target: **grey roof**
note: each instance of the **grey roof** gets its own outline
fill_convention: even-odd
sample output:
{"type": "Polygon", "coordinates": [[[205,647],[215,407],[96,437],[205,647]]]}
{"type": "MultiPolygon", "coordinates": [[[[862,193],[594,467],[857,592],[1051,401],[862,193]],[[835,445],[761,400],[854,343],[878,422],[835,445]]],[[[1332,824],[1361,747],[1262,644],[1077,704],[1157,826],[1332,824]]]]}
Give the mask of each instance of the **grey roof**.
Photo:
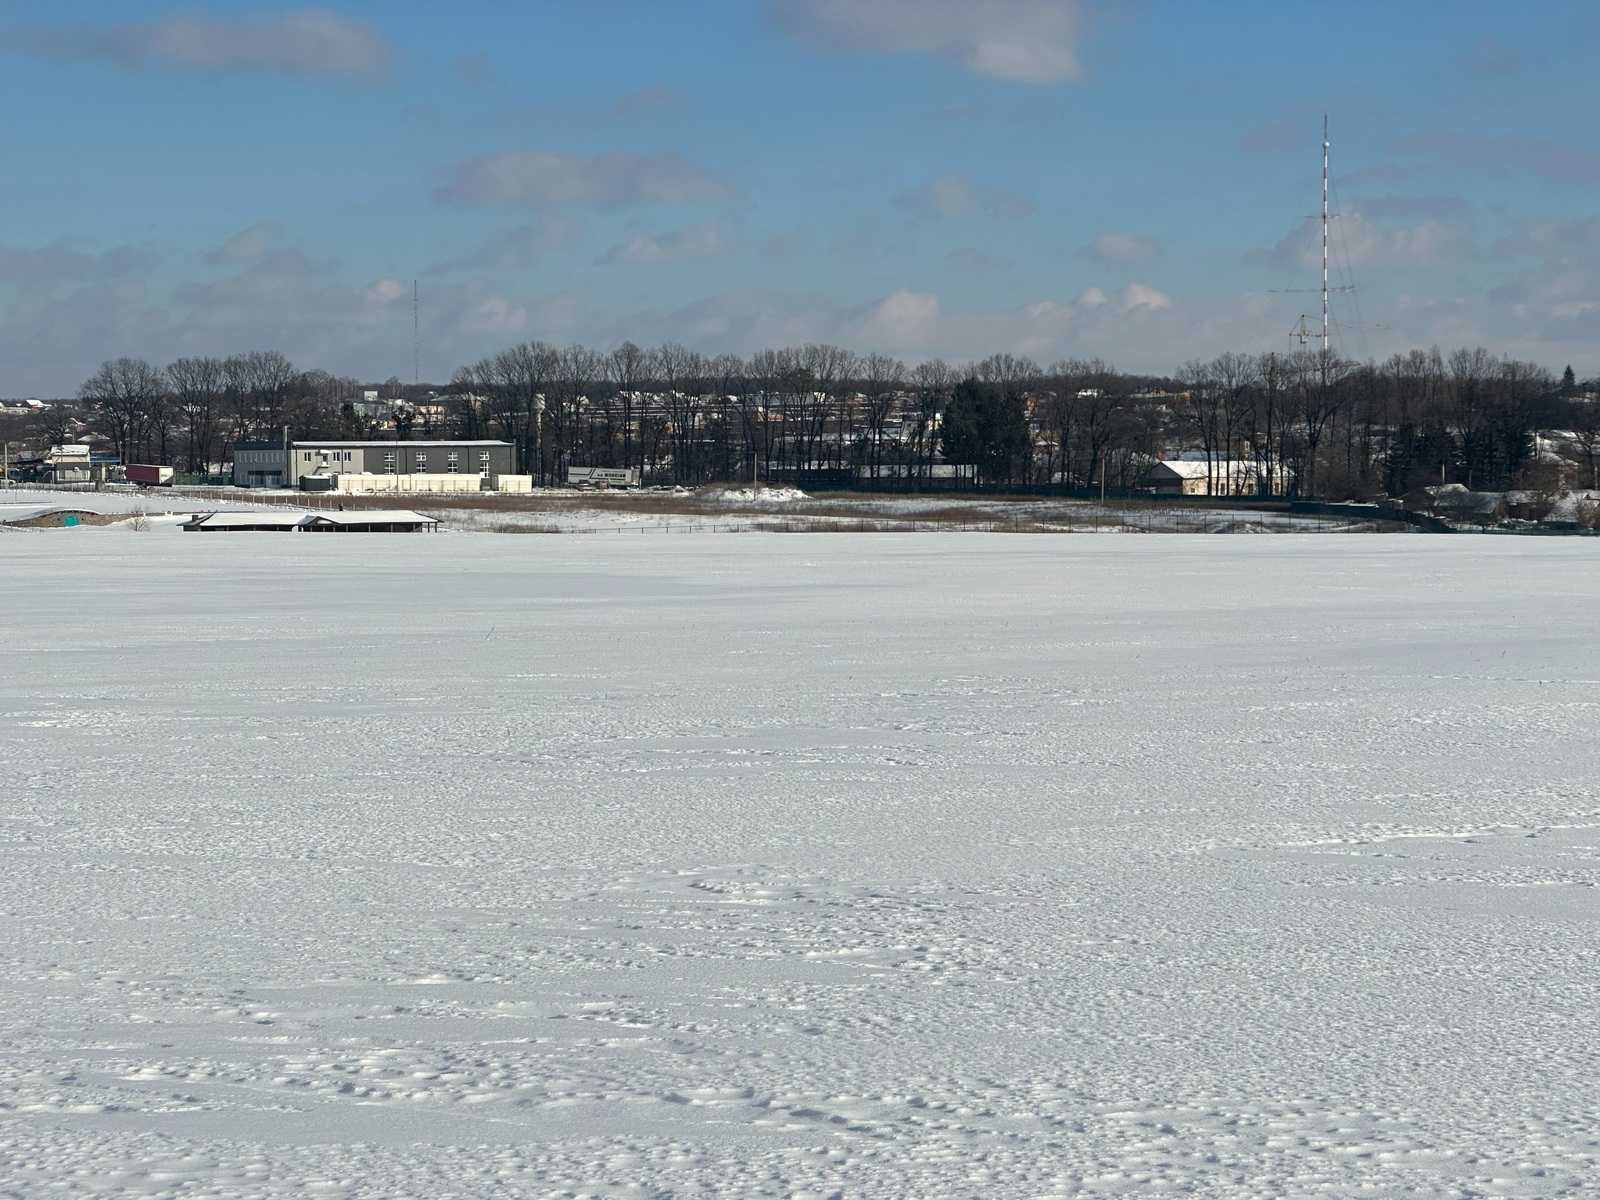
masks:
{"type": "Polygon", "coordinates": [[[386,510],[371,509],[343,511],[319,511],[308,514],[305,519],[306,524],[317,522],[349,526],[371,524],[438,524],[437,519],[409,510],[386,510]]]}
{"type": "Polygon", "coordinates": [[[292,509],[271,511],[228,511],[197,514],[186,523],[190,527],[223,528],[239,528],[268,527],[278,529],[302,529],[312,524],[328,524],[353,527],[378,524],[438,525],[438,519],[409,510],[394,510],[308,511],[292,509]]]}
{"type": "Polygon", "coordinates": [[[234,511],[197,514],[187,523],[191,525],[204,525],[211,528],[246,528],[260,526],[269,526],[279,528],[291,528],[300,524],[305,518],[305,512],[292,511],[234,511]]]}

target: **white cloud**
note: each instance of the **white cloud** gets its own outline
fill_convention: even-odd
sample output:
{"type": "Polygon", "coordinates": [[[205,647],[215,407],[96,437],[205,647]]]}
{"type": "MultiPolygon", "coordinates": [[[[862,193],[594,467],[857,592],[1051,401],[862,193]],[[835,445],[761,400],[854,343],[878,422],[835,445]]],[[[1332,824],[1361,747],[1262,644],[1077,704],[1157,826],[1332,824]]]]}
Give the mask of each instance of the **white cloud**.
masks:
{"type": "MultiPolygon", "coordinates": [[[[1464,227],[1432,218],[1407,226],[1380,226],[1366,217],[1359,209],[1349,209],[1335,218],[1330,230],[1330,253],[1333,266],[1424,266],[1436,264],[1461,251],[1467,240],[1464,227]]],[[[1256,260],[1295,264],[1308,268],[1320,268],[1322,251],[1320,225],[1309,221],[1288,233],[1270,250],[1251,255],[1256,260]]]]}
{"type": "Polygon", "coordinates": [[[1484,171],[1500,176],[1512,171],[1533,175],[1554,183],[1587,186],[1600,185],[1600,156],[1585,143],[1572,143],[1541,136],[1491,134],[1456,130],[1434,130],[1399,140],[1390,147],[1391,153],[1409,162],[1428,158],[1459,167],[1484,171]]]}
{"type": "MultiPolygon", "coordinates": [[[[910,358],[940,356],[952,360],[976,359],[997,352],[1023,354],[1042,360],[1071,355],[1101,355],[1111,348],[1139,347],[1141,365],[1147,362],[1152,345],[1166,337],[1152,338],[1146,322],[1172,317],[1173,300],[1150,285],[1135,283],[1122,290],[1113,302],[1100,288],[1087,288],[1074,302],[1045,298],[1010,308],[952,308],[933,292],[901,288],[868,305],[853,308],[820,303],[782,310],[785,298],[769,296],[753,303],[747,297],[715,307],[730,337],[741,341],[756,331],[788,324],[794,336],[785,340],[834,342],[863,352],[884,351],[910,358]]],[[[702,328],[712,315],[702,308],[693,318],[702,328]]]]}
{"type": "Polygon", "coordinates": [[[645,203],[703,203],[729,199],[734,190],[709,171],[674,154],[648,156],[624,152],[611,152],[588,156],[542,151],[504,151],[468,159],[450,168],[434,194],[438,202],[475,205],[506,204],[541,206],[580,204],[615,206],[645,203]]]}
{"type": "Polygon", "coordinates": [[[1025,84],[1046,85],[1077,79],[1082,72],[1078,49],[1083,23],[1079,0],[771,0],[770,10],[779,25],[792,35],[829,49],[871,53],[929,55],[953,62],[968,72],[1025,84]]]}
{"type": "Polygon", "coordinates": [[[46,289],[83,281],[119,279],[144,272],[157,263],[158,257],[146,249],[126,245],[103,251],[79,248],[63,239],[45,247],[25,247],[0,244],[0,284],[27,284],[30,289],[46,289]]]}
{"type": "Polygon", "coordinates": [[[218,72],[252,72],[380,78],[389,71],[394,56],[391,44],[369,24],[318,8],[304,8],[271,15],[236,17],[172,16],[153,22],[51,30],[27,30],[18,36],[20,49],[37,57],[59,60],[102,61],[125,67],[158,66],[218,72]]]}
{"type": "Polygon", "coordinates": [[[650,264],[713,256],[721,252],[725,246],[720,226],[713,222],[682,230],[655,235],[636,235],[612,247],[599,260],[605,264],[629,263],[634,264],[650,264]]]}
{"type": "Polygon", "coordinates": [[[926,344],[937,332],[940,316],[940,303],[937,295],[900,288],[869,309],[862,326],[863,344],[893,348],[915,347],[926,344]]]}
{"type": "Polygon", "coordinates": [[[1034,205],[1025,197],[1001,188],[983,184],[966,175],[947,174],[924,185],[903,191],[895,197],[895,204],[905,209],[954,218],[981,213],[997,218],[1016,219],[1032,215],[1034,205]]]}
{"type": "Polygon", "coordinates": [[[1554,264],[1592,262],[1600,244],[1600,218],[1589,217],[1575,219],[1526,221],[1515,235],[1495,243],[1494,252],[1501,256],[1534,256],[1554,264]]]}
{"type": "Polygon", "coordinates": [[[677,91],[659,84],[638,86],[626,92],[617,98],[608,109],[608,114],[615,118],[625,118],[648,113],[669,111],[684,107],[684,99],[677,91]]]}
{"type": "Polygon", "coordinates": [[[219,246],[205,254],[205,262],[214,265],[248,262],[262,257],[270,248],[278,233],[277,227],[269,222],[259,222],[232,235],[219,246]]]}
{"type": "Polygon", "coordinates": [[[514,334],[522,332],[528,326],[528,310],[503,296],[495,295],[482,300],[464,316],[461,325],[464,332],[477,334],[496,333],[514,334]]]}
{"type": "Polygon", "coordinates": [[[365,298],[370,304],[381,306],[393,303],[405,297],[410,291],[406,284],[398,279],[384,278],[376,281],[365,290],[365,298]]]}
{"type": "Polygon", "coordinates": [[[580,227],[577,221],[563,216],[547,216],[495,235],[475,250],[458,257],[440,261],[428,268],[428,274],[449,274],[484,271],[524,271],[535,267],[549,254],[570,243],[579,236],[580,227]]]}
{"type": "Polygon", "coordinates": [[[1124,313],[1133,313],[1141,310],[1154,311],[1170,308],[1172,303],[1170,297],[1158,290],[1145,284],[1135,282],[1129,284],[1122,294],[1121,308],[1124,313]]]}
{"type": "Polygon", "coordinates": [[[1097,236],[1084,251],[1087,257],[1103,262],[1137,261],[1155,257],[1160,251],[1159,245],[1153,238],[1129,232],[1106,232],[1097,236]]]}

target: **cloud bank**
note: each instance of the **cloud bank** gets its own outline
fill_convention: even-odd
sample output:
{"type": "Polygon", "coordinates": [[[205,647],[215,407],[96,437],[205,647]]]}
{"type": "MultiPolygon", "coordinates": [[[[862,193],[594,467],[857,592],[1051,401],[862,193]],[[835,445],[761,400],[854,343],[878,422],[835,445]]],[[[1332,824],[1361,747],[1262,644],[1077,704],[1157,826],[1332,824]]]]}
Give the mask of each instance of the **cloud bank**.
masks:
{"type": "Polygon", "coordinates": [[[1078,0],[772,0],[769,11],[780,28],[798,39],[828,50],[877,54],[932,56],[953,63],[969,73],[1030,85],[1052,85],[1075,80],[1082,75],[1079,48],[1083,21],[1078,0]]]}
{"type": "Polygon", "coordinates": [[[18,49],[33,56],[60,61],[101,62],[125,68],[167,68],[223,73],[234,72],[365,78],[379,78],[389,73],[395,54],[389,41],[369,24],[315,7],[277,13],[231,17],[171,16],[158,21],[71,29],[31,29],[14,35],[18,49]]]}
{"type": "Polygon", "coordinates": [[[732,198],[734,189],[713,173],[674,154],[645,155],[623,152],[582,155],[547,151],[513,150],[483,155],[460,162],[448,170],[434,194],[437,201],[445,204],[547,207],[575,204],[614,206],[651,203],[693,204],[715,202],[732,198]]]}

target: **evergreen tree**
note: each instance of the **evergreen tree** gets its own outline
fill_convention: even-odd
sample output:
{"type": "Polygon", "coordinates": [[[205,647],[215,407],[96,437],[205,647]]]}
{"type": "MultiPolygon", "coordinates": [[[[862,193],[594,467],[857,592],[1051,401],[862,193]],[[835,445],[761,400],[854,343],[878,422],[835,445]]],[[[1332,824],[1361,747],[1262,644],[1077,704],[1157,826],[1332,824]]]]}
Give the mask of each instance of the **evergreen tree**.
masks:
{"type": "Polygon", "coordinates": [[[1026,411],[1021,395],[998,384],[982,382],[970,377],[957,384],[946,407],[942,430],[943,450],[947,461],[976,467],[978,483],[1002,482],[1011,480],[1029,445],[1026,411]]]}
{"type": "Polygon", "coordinates": [[[1577,389],[1575,374],[1570,363],[1565,369],[1562,375],[1560,389],[1562,396],[1569,396],[1575,393],[1577,389]]]}

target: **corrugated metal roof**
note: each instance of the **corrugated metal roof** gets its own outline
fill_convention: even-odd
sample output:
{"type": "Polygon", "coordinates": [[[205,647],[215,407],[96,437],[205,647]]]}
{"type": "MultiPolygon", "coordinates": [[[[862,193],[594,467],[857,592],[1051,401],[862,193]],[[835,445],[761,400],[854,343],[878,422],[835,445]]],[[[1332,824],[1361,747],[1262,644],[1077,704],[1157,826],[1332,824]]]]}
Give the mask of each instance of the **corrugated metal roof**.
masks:
{"type": "Polygon", "coordinates": [[[293,510],[284,512],[218,512],[199,514],[191,520],[190,525],[203,525],[209,528],[236,528],[258,526],[268,526],[276,528],[292,528],[303,522],[308,514],[293,510]]]}
{"type": "Polygon", "coordinates": [[[320,511],[306,515],[306,523],[325,523],[344,526],[370,524],[391,524],[402,523],[437,524],[437,519],[409,510],[390,510],[368,509],[344,511],[320,511]]]}

